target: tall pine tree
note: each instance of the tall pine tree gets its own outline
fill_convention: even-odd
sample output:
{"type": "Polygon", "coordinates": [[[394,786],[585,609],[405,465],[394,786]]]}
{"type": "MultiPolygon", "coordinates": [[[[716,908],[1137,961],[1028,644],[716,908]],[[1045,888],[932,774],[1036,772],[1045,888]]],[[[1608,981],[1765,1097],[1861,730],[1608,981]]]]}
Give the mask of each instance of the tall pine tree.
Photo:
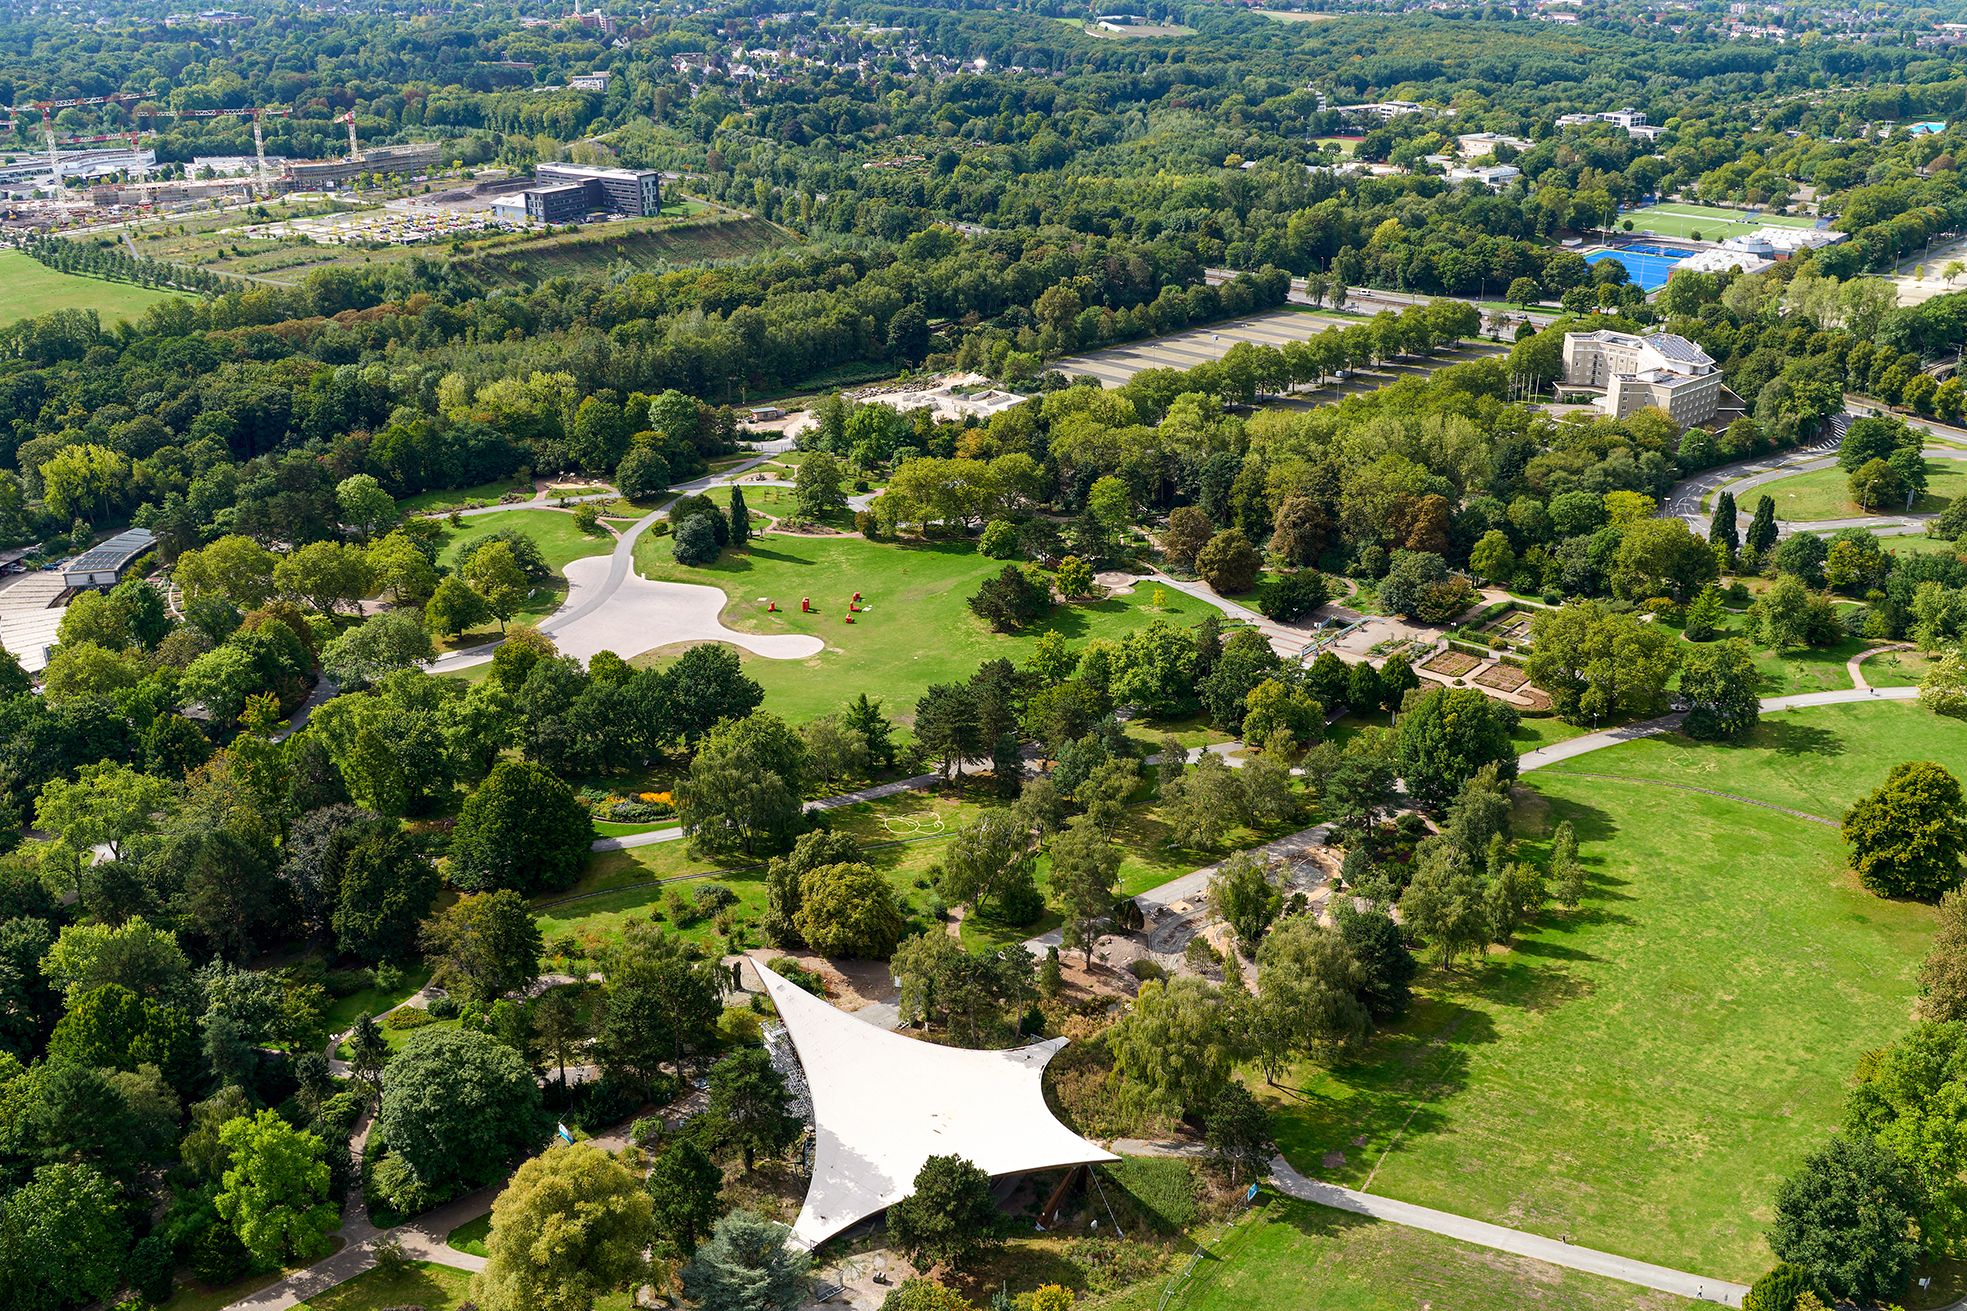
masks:
{"type": "Polygon", "coordinates": [[[728,514],[731,546],[742,547],[752,534],[748,511],[741,487],[733,485],[728,514]]]}
{"type": "Polygon", "coordinates": [[[1731,561],[1740,545],[1737,518],[1737,507],[1733,494],[1723,490],[1718,497],[1709,535],[1710,543],[1717,546],[1724,546],[1731,561]]]}
{"type": "Polygon", "coordinates": [[[1744,545],[1760,557],[1774,546],[1778,536],[1773,499],[1765,495],[1758,499],[1752,521],[1746,533],[1744,545]]]}

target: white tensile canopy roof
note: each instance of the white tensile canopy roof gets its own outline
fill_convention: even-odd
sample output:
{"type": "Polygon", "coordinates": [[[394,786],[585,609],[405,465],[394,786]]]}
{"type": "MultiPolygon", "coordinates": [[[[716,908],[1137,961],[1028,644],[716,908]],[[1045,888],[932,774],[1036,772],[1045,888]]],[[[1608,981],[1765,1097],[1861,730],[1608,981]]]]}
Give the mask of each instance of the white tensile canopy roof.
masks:
{"type": "Polygon", "coordinates": [[[1119,1159],[1061,1124],[1046,1105],[1041,1086],[1043,1069],[1067,1039],[1057,1038],[1015,1050],[993,1051],[939,1046],[870,1025],[812,995],[768,968],[757,969],[797,1051],[812,1101],[816,1138],[811,1184],[793,1230],[793,1240],[808,1249],[908,1196],[920,1166],[932,1155],[960,1155],[993,1177],[1119,1159]]]}

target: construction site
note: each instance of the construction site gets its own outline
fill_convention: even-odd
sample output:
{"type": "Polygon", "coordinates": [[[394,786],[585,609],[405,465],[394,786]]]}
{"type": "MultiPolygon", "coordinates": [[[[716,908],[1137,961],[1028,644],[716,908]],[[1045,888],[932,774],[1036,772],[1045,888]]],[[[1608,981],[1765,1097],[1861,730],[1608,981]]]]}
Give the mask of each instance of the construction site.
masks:
{"type": "Polygon", "coordinates": [[[42,150],[0,161],[0,225],[16,230],[44,231],[116,221],[138,213],[253,201],[295,193],[344,191],[361,181],[412,181],[430,177],[444,166],[444,146],[438,143],[361,146],[352,110],[335,115],[331,123],[347,127],[348,153],[336,159],[306,160],[267,155],[266,120],[293,116],[293,108],[273,106],[211,109],[170,109],[144,103],[144,96],[114,95],[34,102],[10,109],[16,128],[39,117],[42,150]],[[189,167],[160,163],[155,150],[143,147],[142,138],[162,120],[251,119],[253,155],[194,159],[189,167]],[[112,107],[129,119],[128,127],[113,133],[62,135],[56,130],[55,115],[65,110],[112,107]]]}

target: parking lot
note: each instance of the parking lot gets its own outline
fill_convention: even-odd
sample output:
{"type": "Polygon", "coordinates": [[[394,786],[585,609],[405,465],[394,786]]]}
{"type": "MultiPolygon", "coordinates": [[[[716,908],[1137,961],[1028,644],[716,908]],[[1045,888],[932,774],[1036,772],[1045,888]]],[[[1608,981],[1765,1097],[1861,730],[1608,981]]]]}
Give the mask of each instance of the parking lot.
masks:
{"type": "MultiPolygon", "coordinates": [[[[1306,340],[1332,327],[1357,326],[1363,319],[1294,311],[1272,311],[1063,359],[1052,366],[1070,377],[1092,377],[1108,388],[1124,386],[1136,373],[1155,368],[1185,369],[1220,359],[1237,343],[1276,347],[1306,340]]],[[[1295,390],[1290,398],[1321,402],[1377,389],[1404,376],[1422,377],[1443,366],[1507,353],[1507,346],[1478,340],[1430,357],[1402,357],[1320,388],[1295,390]]]]}

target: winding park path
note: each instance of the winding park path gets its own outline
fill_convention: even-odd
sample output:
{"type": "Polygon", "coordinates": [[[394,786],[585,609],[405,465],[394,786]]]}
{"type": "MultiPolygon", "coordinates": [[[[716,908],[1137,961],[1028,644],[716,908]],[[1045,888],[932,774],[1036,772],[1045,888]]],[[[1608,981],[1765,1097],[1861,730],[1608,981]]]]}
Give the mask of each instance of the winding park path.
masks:
{"type": "MultiPolygon", "coordinates": [[[[553,638],[561,653],[585,660],[602,650],[637,653],[677,642],[718,641],[773,659],[803,659],[823,650],[821,639],[803,634],[765,635],[744,633],[726,627],[719,616],[730,600],[720,587],[651,580],[634,571],[635,542],[655,523],[665,518],[676,498],[735,483],[743,473],[771,459],[779,451],[769,448],[730,468],[675,486],[675,496],[622,530],[611,553],[574,560],[564,570],[570,589],[562,606],[538,625],[539,631],[553,638]]],[[[440,656],[425,667],[433,674],[453,673],[489,662],[500,642],[494,641],[440,656]]],[[[460,513],[492,513],[516,507],[504,505],[460,513]]],[[[539,504],[522,502],[516,508],[541,508],[539,504]]]]}

